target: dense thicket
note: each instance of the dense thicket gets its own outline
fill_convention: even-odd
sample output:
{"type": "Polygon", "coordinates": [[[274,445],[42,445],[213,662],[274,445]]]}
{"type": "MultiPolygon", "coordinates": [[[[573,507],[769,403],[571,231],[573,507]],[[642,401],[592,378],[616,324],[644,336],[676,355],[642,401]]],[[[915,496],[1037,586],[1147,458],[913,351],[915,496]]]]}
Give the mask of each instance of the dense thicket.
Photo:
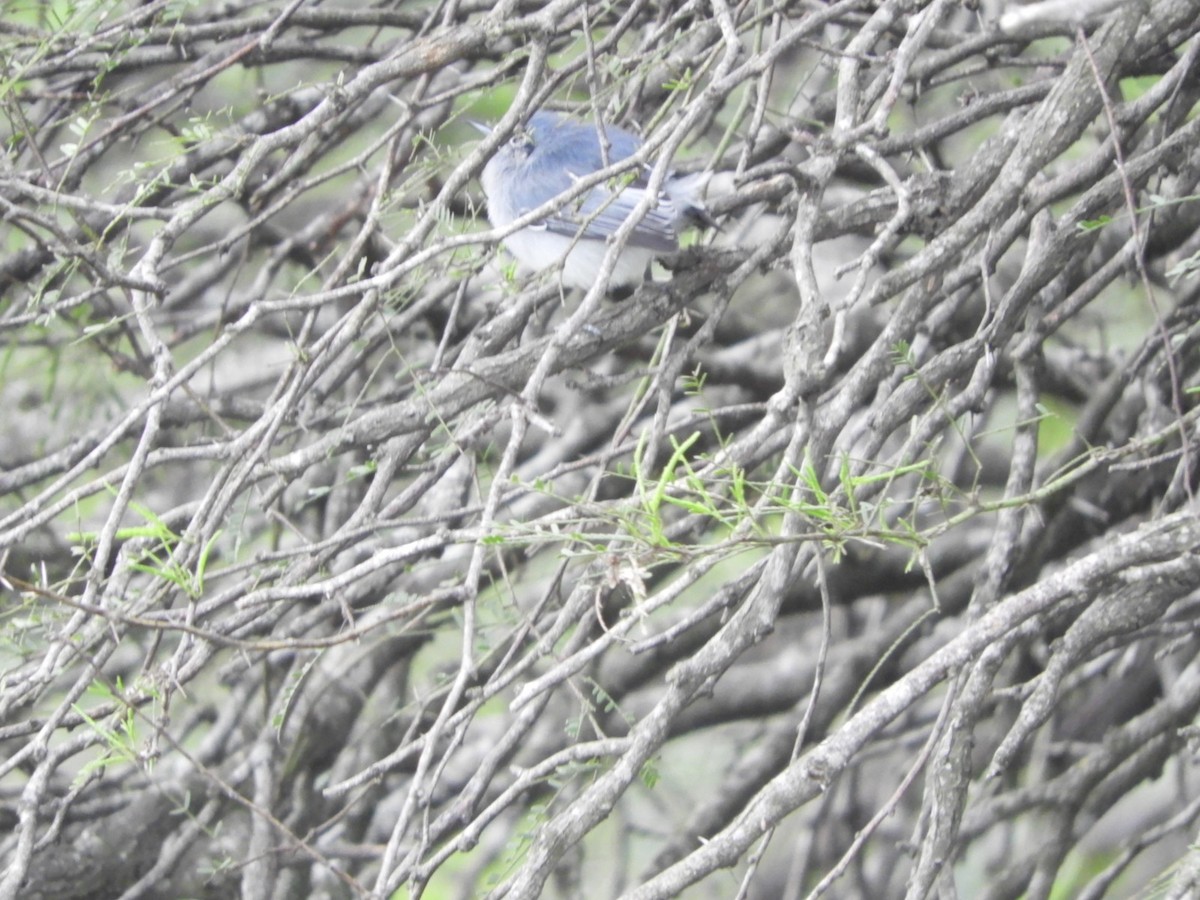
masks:
{"type": "Polygon", "coordinates": [[[1198,463],[1200,183],[1200,0],[968,6],[948,0],[443,2],[358,4],[93,0],[0,5],[3,242],[0,246],[0,899],[91,897],[925,897],[1194,896],[1200,882],[1195,718],[1200,706],[1198,463]],[[532,110],[548,106],[641,131],[648,164],[712,173],[707,204],[718,222],[623,302],[514,271],[482,215],[478,171],[532,110]],[[482,142],[466,117],[497,123],[482,142]]]}

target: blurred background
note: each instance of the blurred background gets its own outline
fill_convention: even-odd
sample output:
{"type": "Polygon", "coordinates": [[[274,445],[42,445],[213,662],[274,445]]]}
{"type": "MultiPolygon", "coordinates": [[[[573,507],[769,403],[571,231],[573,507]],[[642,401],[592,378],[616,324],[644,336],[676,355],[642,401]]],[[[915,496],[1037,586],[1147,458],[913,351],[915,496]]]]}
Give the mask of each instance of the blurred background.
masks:
{"type": "Polygon", "coordinates": [[[938,0],[331,3],[0,1],[0,733],[0,898],[1190,897],[1200,890],[1195,718],[1199,705],[1197,472],[1198,2],[963,4],[938,0]],[[494,150],[542,107],[640,134],[650,162],[710,175],[706,204],[720,227],[690,231],[631,298],[617,300],[519,271],[487,221],[478,175],[494,150]]]}

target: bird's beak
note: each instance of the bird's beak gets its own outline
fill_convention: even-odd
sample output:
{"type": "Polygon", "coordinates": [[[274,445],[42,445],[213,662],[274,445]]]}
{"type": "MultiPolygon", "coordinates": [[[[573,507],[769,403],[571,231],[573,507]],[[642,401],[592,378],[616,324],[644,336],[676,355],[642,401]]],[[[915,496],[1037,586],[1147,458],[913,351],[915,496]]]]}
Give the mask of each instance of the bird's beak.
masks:
{"type": "Polygon", "coordinates": [[[485,137],[491,134],[492,128],[484,123],[477,120],[468,118],[465,121],[482,133],[485,137]]]}

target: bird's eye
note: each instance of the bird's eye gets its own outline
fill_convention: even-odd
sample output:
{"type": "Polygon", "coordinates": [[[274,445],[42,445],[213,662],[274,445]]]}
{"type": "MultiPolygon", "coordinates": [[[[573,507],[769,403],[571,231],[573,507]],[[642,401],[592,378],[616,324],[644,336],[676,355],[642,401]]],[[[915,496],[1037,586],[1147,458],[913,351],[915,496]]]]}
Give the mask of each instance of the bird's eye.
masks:
{"type": "Polygon", "coordinates": [[[515,149],[527,154],[534,148],[534,142],[532,134],[527,130],[522,128],[515,131],[510,141],[510,145],[515,149]]]}

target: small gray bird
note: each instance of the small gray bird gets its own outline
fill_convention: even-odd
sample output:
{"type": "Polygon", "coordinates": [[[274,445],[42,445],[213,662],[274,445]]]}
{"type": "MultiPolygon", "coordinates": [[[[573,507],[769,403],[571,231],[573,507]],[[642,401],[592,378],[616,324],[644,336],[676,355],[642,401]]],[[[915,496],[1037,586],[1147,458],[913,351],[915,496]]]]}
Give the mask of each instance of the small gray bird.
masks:
{"type": "MultiPolygon", "coordinates": [[[[480,178],[487,200],[489,221],[499,228],[571,189],[579,179],[637,153],[642,141],[636,136],[615,126],[603,126],[608,145],[606,161],[595,125],[580,123],[555,112],[539,111],[487,163],[480,178]]],[[[610,238],[646,194],[649,167],[634,171],[634,180],[614,190],[607,184],[599,184],[536,224],[520,229],[503,240],[504,247],[528,270],[538,271],[562,264],[562,284],[587,290],[597,281],[610,238]]],[[[687,224],[713,224],[699,199],[709,176],[702,173],[688,176],[668,176],[661,194],[627,239],[608,284],[611,289],[633,286],[644,280],[652,258],[679,250],[678,230],[687,224]]],[[[476,125],[488,133],[488,126],[476,125]]]]}

